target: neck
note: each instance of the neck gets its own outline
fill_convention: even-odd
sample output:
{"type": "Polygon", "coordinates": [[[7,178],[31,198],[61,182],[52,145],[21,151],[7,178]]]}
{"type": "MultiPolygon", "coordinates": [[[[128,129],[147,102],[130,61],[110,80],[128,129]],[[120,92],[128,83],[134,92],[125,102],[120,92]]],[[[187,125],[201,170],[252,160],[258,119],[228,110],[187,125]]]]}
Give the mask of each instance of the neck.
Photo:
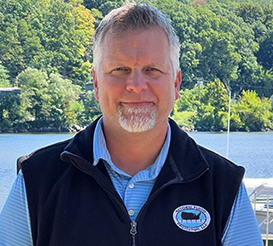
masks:
{"type": "Polygon", "coordinates": [[[167,132],[167,123],[158,129],[153,129],[145,132],[139,133],[131,133],[124,130],[119,132],[107,129],[107,126],[104,126],[104,133],[106,141],[107,148],[110,154],[111,159],[115,166],[131,176],[133,176],[142,170],[146,169],[154,163],[156,159],[160,152],[165,140],[167,132]]]}

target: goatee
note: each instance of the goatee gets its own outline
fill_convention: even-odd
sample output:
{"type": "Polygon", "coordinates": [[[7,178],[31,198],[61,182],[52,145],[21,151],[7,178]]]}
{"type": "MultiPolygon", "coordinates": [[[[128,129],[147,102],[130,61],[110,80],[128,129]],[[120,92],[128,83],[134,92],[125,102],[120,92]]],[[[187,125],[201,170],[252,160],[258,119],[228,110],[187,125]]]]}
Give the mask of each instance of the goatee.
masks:
{"type": "Polygon", "coordinates": [[[130,132],[138,133],[147,131],[153,128],[155,124],[156,118],[156,108],[154,104],[150,107],[133,107],[124,105],[120,105],[118,109],[119,119],[119,123],[122,128],[127,131],[130,132]]]}

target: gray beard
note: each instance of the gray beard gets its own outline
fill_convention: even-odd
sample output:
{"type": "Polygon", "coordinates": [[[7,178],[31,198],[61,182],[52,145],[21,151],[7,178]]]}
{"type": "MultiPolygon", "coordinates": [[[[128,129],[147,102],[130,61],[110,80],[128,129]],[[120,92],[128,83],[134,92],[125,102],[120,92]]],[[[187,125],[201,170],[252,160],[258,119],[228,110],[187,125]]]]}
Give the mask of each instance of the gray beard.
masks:
{"type": "Polygon", "coordinates": [[[153,128],[155,124],[156,118],[156,108],[154,105],[151,109],[151,107],[141,108],[126,107],[120,106],[118,110],[119,118],[119,123],[122,128],[127,131],[137,133],[144,132],[153,128]]]}

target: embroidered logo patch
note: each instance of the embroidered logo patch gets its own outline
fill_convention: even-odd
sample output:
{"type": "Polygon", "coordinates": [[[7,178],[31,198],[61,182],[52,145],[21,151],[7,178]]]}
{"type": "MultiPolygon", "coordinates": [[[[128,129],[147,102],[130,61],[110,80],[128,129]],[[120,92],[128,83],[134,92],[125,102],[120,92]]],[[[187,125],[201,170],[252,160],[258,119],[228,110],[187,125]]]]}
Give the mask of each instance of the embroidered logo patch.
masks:
{"type": "Polygon", "coordinates": [[[188,232],[197,232],[201,231],[205,229],[209,226],[211,219],[210,215],[207,210],[199,206],[195,205],[184,205],[175,209],[173,213],[173,219],[176,225],[181,229],[188,232]]]}

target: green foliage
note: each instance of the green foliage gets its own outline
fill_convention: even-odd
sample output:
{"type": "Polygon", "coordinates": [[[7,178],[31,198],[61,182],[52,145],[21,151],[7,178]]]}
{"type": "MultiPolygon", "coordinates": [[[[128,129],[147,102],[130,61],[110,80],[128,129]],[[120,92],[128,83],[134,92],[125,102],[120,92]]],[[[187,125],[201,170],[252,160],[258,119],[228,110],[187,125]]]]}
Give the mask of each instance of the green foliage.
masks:
{"type": "MultiPolygon", "coordinates": [[[[157,7],[168,16],[180,40],[181,50],[181,55],[180,59],[184,82],[182,88],[193,88],[196,77],[201,77],[205,80],[212,81],[218,78],[231,86],[233,94],[238,94],[243,89],[255,89],[262,86],[261,79],[254,75],[259,73],[261,65],[265,71],[272,69],[272,54],[273,4],[265,1],[246,1],[182,0],[150,0],[151,4],[157,7]]],[[[91,0],[46,0],[16,0],[10,1],[0,0],[1,7],[0,12],[0,60],[8,71],[13,84],[19,73],[28,67],[32,67],[50,73],[58,73],[71,79],[83,88],[88,79],[91,68],[92,54],[92,38],[94,27],[98,25],[100,20],[112,9],[120,6],[125,2],[121,0],[101,0],[97,1],[91,0]]],[[[262,96],[267,94],[261,89],[258,93],[262,96]]]]}
{"type": "Polygon", "coordinates": [[[24,71],[18,76],[18,83],[19,87],[22,91],[22,103],[24,111],[28,112],[29,121],[35,121],[38,127],[42,126],[42,122],[46,120],[47,114],[48,114],[46,104],[47,106],[47,100],[46,102],[48,88],[49,86],[47,74],[34,69],[29,68],[24,71]]]}
{"type": "Polygon", "coordinates": [[[0,0],[1,7],[0,12],[0,58],[3,64],[10,73],[11,79],[15,79],[23,70],[30,66],[44,71],[49,74],[54,71],[58,71],[61,74],[76,79],[82,87],[88,78],[87,74],[91,71],[89,66],[88,70],[85,65],[89,58],[90,61],[93,55],[86,51],[91,44],[91,38],[94,31],[94,19],[91,15],[90,11],[80,4],[80,1],[74,1],[67,3],[61,0],[50,0],[48,1],[34,0],[12,1],[0,0]],[[75,74],[76,68],[80,68],[75,74]]]}
{"type": "Polygon", "coordinates": [[[1,7],[0,12],[0,58],[3,64],[8,70],[12,78],[14,78],[23,70],[27,67],[26,65],[31,59],[35,54],[41,52],[43,48],[42,47],[38,36],[34,28],[31,24],[31,20],[33,16],[37,14],[35,6],[34,8],[29,0],[15,1],[10,1],[0,0],[1,7]]]}
{"type": "Polygon", "coordinates": [[[95,9],[99,10],[102,14],[104,16],[113,9],[119,7],[123,5],[124,1],[122,0],[117,0],[113,1],[107,0],[84,0],[84,6],[89,9],[95,9]]]}
{"type": "Polygon", "coordinates": [[[255,91],[243,91],[241,96],[240,97],[238,102],[234,107],[235,110],[239,116],[242,123],[243,123],[241,126],[243,130],[252,130],[257,131],[269,126],[269,117],[272,118],[272,112],[270,102],[268,99],[260,99],[255,91]]]}
{"type": "Polygon", "coordinates": [[[20,96],[11,94],[9,96],[3,97],[0,100],[0,127],[3,128],[15,128],[21,125],[25,122],[24,116],[25,118],[25,116],[21,108],[20,101],[20,96]]]}
{"type": "Polygon", "coordinates": [[[262,38],[260,44],[260,48],[258,52],[257,53],[258,60],[261,65],[267,70],[273,70],[273,28],[267,35],[262,38]]]}
{"type": "MultiPolygon", "coordinates": [[[[273,118],[269,100],[260,98],[270,97],[273,93],[273,0],[227,0],[150,0],[150,4],[157,7],[168,16],[179,38],[181,50],[180,59],[183,81],[179,98],[176,102],[172,117],[182,125],[205,130],[226,130],[227,123],[228,96],[224,84],[230,87],[233,94],[231,113],[231,129],[236,130],[254,130],[272,127],[273,118]],[[196,85],[197,78],[201,78],[208,84],[196,85]],[[252,101],[264,105],[256,108],[248,101],[252,101]]],[[[42,127],[46,126],[59,127],[63,124],[70,125],[77,124],[86,125],[101,113],[98,102],[93,98],[93,92],[82,93],[90,74],[92,63],[92,36],[101,19],[111,10],[122,5],[124,0],[19,0],[0,0],[0,87],[9,87],[18,83],[22,92],[20,97],[6,99],[0,103],[2,120],[0,126],[12,127],[19,124],[29,127],[42,127]]]]}
{"type": "Polygon", "coordinates": [[[221,83],[219,79],[217,79],[213,82],[208,83],[203,92],[201,98],[201,102],[203,106],[204,110],[204,112],[199,113],[201,119],[203,116],[203,114],[207,114],[210,119],[210,129],[216,129],[218,130],[226,128],[226,121],[228,109],[228,103],[229,99],[225,88],[223,83],[221,83]]]}
{"type": "Polygon", "coordinates": [[[176,121],[177,124],[181,127],[186,127],[192,129],[194,129],[195,119],[196,117],[195,112],[184,111],[182,112],[178,112],[174,114],[171,118],[176,121]]]}
{"type": "Polygon", "coordinates": [[[192,88],[194,84],[193,78],[198,75],[194,73],[199,62],[198,55],[200,55],[202,51],[202,47],[199,43],[195,41],[196,31],[194,27],[197,22],[196,18],[196,11],[187,4],[183,3],[183,1],[173,0],[166,1],[164,0],[153,1],[153,4],[165,13],[169,18],[175,30],[180,42],[181,51],[180,62],[181,68],[183,72],[183,78],[184,82],[181,88],[192,88]]]}
{"type": "Polygon", "coordinates": [[[22,105],[23,111],[27,112],[28,116],[27,122],[33,127],[42,127],[49,126],[58,128],[64,123],[69,126],[73,124],[78,124],[84,109],[83,103],[78,101],[78,98],[81,90],[79,86],[73,84],[71,80],[63,79],[60,75],[52,73],[48,78],[47,74],[36,69],[28,68],[18,76],[18,82],[22,92],[22,105]]]}
{"type": "MultiPolygon", "coordinates": [[[[219,81],[221,80],[215,80],[214,82],[210,82],[206,85],[195,85],[193,89],[189,90],[190,89],[181,90],[179,99],[176,101],[172,118],[176,120],[180,126],[193,127],[198,130],[212,131],[227,130],[228,114],[228,105],[229,99],[224,84],[219,81]]],[[[272,130],[273,122],[273,112],[270,100],[266,98],[262,99],[259,98],[257,93],[253,91],[243,91],[238,100],[232,100],[231,108],[230,125],[230,130],[242,130],[259,131],[267,128],[272,130]]]]}
{"type": "MultiPolygon", "coordinates": [[[[236,11],[239,5],[231,2],[220,3],[215,1],[209,1],[209,4],[203,1],[195,1],[191,4],[176,0],[163,1],[163,0],[152,1],[152,3],[164,12],[169,18],[179,38],[181,46],[181,67],[183,74],[183,81],[182,88],[193,88],[196,77],[211,81],[218,79],[231,86],[233,93],[237,94],[244,88],[252,87],[256,86],[256,81],[253,81],[252,76],[258,68],[257,59],[255,55],[259,48],[254,30],[260,22],[255,22],[256,26],[252,26],[236,15],[236,11]]],[[[260,35],[265,34],[261,31],[266,27],[261,23],[260,35]]]]}
{"type": "Polygon", "coordinates": [[[261,97],[270,97],[273,93],[273,69],[268,70],[264,70],[262,66],[259,66],[258,68],[252,76],[253,80],[256,81],[256,85],[255,90],[260,96],[261,97]]]}
{"type": "Polygon", "coordinates": [[[227,126],[226,121],[227,123],[228,100],[227,92],[223,84],[218,79],[213,82],[208,83],[206,86],[202,85],[195,85],[193,89],[180,90],[180,98],[176,101],[175,106],[174,114],[173,119],[179,119],[182,123],[181,116],[189,116],[185,118],[186,126],[190,126],[191,123],[197,128],[204,130],[219,130],[226,129],[227,126]]]}
{"type": "Polygon", "coordinates": [[[84,105],[84,114],[83,112],[84,117],[81,118],[80,124],[84,126],[88,125],[91,122],[100,115],[101,115],[101,111],[99,103],[95,98],[94,95],[94,91],[88,91],[82,95],[82,101],[84,105]]]}
{"type": "Polygon", "coordinates": [[[67,4],[60,0],[56,0],[54,1],[49,1],[49,6],[42,11],[44,24],[42,29],[43,33],[42,39],[44,44],[45,52],[37,56],[31,65],[37,68],[48,71],[48,67],[50,72],[55,69],[61,74],[75,79],[78,81],[82,81],[81,86],[87,81],[88,77],[85,75],[91,71],[91,66],[87,69],[84,64],[86,63],[87,59],[90,59],[90,54],[86,53],[86,49],[91,43],[91,37],[94,31],[94,18],[91,16],[90,11],[80,4],[74,5],[67,4]]]}
{"type": "Polygon", "coordinates": [[[176,110],[175,112],[181,112],[186,111],[197,112],[197,109],[200,103],[200,89],[201,91],[203,90],[203,86],[199,86],[195,85],[193,89],[188,89],[180,90],[179,97],[177,101],[175,102],[176,110]],[[201,87],[201,89],[199,88],[201,87]]]}
{"type": "Polygon", "coordinates": [[[200,72],[201,77],[206,78],[212,80],[219,77],[222,81],[228,81],[233,80],[238,78],[237,71],[238,65],[242,58],[241,55],[236,52],[235,36],[234,32],[238,28],[234,24],[226,19],[216,15],[208,9],[198,7],[197,9],[198,15],[198,19],[197,23],[203,23],[197,26],[196,27],[198,33],[196,39],[202,46],[203,50],[199,57],[200,62],[198,68],[200,72]],[[215,65],[211,66],[213,60],[215,65]]]}
{"type": "Polygon", "coordinates": [[[199,9],[200,13],[200,19],[198,23],[204,22],[204,25],[200,25],[202,29],[198,37],[203,48],[203,52],[200,56],[201,61],[199,67],[201,74],[200,76],[208,80],[213,80],[218,78],[231,86],[233,92],[239,92],[243,86],[249,85],[252,81],[250,78],[252,73],[257,69],[257,62],[254,53],[258,48],[258,44],[255,42],[253,32],[246,23],[245,23],[232,12],[225,9],[226,6],[222,6],[218,4],[213,4],[199,9]],[[204,13],[204,8],[207,8],[214,13],[214,15],[207,10],[204,13]]]}
{"type": "Polygon", "coordinates": [[[47,101],[47,111],[49,115],[48,120],[52,124],[56,127],[60,127],[65,122],[69,127],[73,124],[78,124],[78,118],[82,113],[84,109],[82,103],[78,102],[78,99],[80,91],[80,87],[72,84],[72,81],[65,79],[61,78],[61,76],[57,74],[51,74],[49,80],[49,85],[47,101]]]}
{"type": "Polygon", "coordinates": [[[91,15],[95,18],[94,25],[96,29],[103,18],[103,16],[101,12],[102,11],[97,10],[99,9],[93,8],[91,10],[91,15]]]}
{"type": "Polygon", "coordinates": [[[5,67],[1,65],[1,62],[0,64],[0,88],[3,87],[3,88],[6,87],[11,87],[11,85],[8,79],[9,77],[8,72],[5,68],[5,67]]]}
{"type": "Polygon", "coordinates": [[[247,3],[243,3],[241,4],[240,4],[236,11],[236,14],[241,17],[242,17],[245,22],[248,23],[252,24],[252,23],[260,21],[261,23],[263,20],[263,14],[262,7],[257,4],[247,3]]]}

